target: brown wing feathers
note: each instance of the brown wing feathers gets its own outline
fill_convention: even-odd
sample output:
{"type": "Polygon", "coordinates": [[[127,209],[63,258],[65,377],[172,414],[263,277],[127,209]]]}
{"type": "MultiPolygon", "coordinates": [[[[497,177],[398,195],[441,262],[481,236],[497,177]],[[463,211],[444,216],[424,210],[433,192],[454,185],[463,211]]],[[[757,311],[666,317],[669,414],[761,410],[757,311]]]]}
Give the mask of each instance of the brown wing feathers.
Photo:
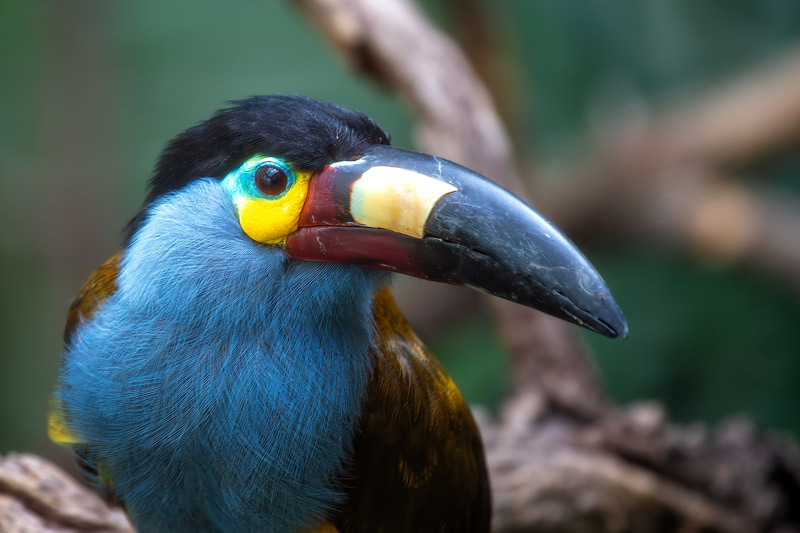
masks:
{"type": "Polygon", "coordinates": [[[119,268],[123,253],[119,251],[91,274],[71,304],[68,313],[64,334],[65,343],[69,344],[76,332],[78,326],[81,322],[89,319],[103,301],[116,291],[119,268]]]}
{"type": "Polygon", "coordinates": [[[374,303],[375,337],[373,350],[375,369],[370,381],[354,452],[354,463],[343,482],[349,485],[348,501],[332,521],[340,531],[459,531],[489,531],[490,495],[481,439],[470,412],[454,383],[413,332],[397,308],[387,287],[377,293],[374,303]]]}

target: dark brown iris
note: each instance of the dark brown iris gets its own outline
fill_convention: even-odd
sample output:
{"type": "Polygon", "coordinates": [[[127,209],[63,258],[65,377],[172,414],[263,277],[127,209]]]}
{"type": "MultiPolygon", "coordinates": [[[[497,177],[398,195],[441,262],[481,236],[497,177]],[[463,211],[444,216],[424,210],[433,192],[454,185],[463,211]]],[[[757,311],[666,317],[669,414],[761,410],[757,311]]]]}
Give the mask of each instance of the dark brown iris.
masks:
{"type": "Polygon", "coordinates": [[[280,167],[268,164],[265,164],[258,168],[255,174],[255,180],[257,188],[265,195],[270,196],[275,196],[279,195],[285,191],[288,183],[288,178],[285,171],[280,167]]]}

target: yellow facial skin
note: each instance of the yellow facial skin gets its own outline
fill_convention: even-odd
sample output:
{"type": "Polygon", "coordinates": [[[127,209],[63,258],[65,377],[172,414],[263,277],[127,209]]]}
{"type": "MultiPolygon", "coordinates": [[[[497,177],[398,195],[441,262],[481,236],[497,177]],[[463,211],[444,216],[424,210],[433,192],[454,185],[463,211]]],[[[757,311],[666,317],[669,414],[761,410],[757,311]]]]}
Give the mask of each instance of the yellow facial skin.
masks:
{"type": "Polygon", "coordinates": [[[277,199],[259,198],[243,198],[237,202],[237,206],[241,225],[246,234],[256,241],[268,244],[285,244],[286,237],[297,229],[300,215],[307,195],[310,175],[306,173],[298,174],[296,183],[285,195],[277,199]]]}
{"type": "Polygon", "coordinates": [[[228,191],[237,210],[241,227],[249,237],[260,243],[285,245],[287,236],[297,229],[300,215],[308,193],[310,173],[298,172],[278,158],[255,156],[244,163],[241,167],[224,178],[222,184],[228,191]],[[280,194],[269,196],[262,193],[255,184],[255,173],[262,165],[272,165],[281,168],[289,178],[286,189],[280,194]]]}

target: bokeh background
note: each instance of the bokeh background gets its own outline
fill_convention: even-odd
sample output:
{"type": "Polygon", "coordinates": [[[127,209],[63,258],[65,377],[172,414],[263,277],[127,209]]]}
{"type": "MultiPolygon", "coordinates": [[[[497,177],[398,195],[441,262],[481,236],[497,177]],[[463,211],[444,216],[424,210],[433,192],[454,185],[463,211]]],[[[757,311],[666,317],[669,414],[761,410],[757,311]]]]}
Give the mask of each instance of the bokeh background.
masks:
{"type": "MultiPolygon", "coordinates": [[[[151,168],[161,148],[175,134],[202,119],[231,99],[258,93],[301,93],[365,111],[392,133],[396,146],[413,147],[413,117],[403,102],[348,71],[313,28],[285,1],[136,0],[0,0],[0,295],[0,452],[28,451],[63,460],[65,455],[46,439],[46,406],[57,375],[63,324],[69,302],[90,272],[118,249],[121,228],[138,209],[151,168]]],[[[800,3],[790,0],[657,0],[590,2],[574,0],[425,0],[424,11],[463,44],[496,97],[533,190],[577,161],[588,161],[613,124],[669,113],[736,80],[758,80],[762,67],[787,56],[796,57],[800,43],[800,3]]],[[[776,432],[795,439],[800,433],[800,286],[762,262],[735,254],[709,254],[695,246],[607,229],[599,235],[585,230],[574,236],[603,275],[629,318],[631,337],[623,342],[583,336],[609,394],[620,403],[649,398],[664,402],[675,420],[713,424],[728,416],[744,414],[776,432]]],[[[509,388],[503,349],[478,299],[432,318],[424,313],[425,302],[405,301],[425,339],[442,358],[470,402],[497,407],[509,388]]],[[[734,174],[748,179],[745,190],[778,198],[790,214],[800,187],[800,130],[737,167],[734,174]]],[[[399,281],[400,292],[416,282],[399,281]]]]}

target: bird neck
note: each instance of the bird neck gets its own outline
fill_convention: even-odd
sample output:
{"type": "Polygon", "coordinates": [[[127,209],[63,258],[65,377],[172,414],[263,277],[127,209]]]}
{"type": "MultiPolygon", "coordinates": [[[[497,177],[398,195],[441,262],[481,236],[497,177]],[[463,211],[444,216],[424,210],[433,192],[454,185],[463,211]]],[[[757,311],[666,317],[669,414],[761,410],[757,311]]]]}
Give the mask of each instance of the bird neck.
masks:
{"type": "MultiPolygon", "coordinates": [[[[130,449],[132,455],[119,463],[143,468],[156,457],[163,463],[149,466],[166,473],[157,494],[186,500],[176,524],[192,515],[199,529],[242,530],[287,530],[325,512],[341,496],[329,487],[348,457],[370,370],[371,300],[382,275],[353,266],[291,260],[280,247],[257,245],[243,234],[227,197],[216,180],[201,180],[155,205],[131,242],[120,269],[119,290],[106,313],[105,331],[117,330],[112,368],[126,377],[111,409],[140,410],[140,420],[124,419],[135,426],[109,436],[115,449],[130,449]],[[182,470],[178,479],[205,494],[184,496],[185,487],[175,482],[176,467],[199,463],[220,465],[216,473],[182,470]],[[205,501],[226,501],[226,508],[217,513],[193,506],[205,501]],[[135,436],[136,443],[118,444],[120,434],[135,436]],[[160,455],[144,455],[136,450],[158,447],[160,455]]],[[[126,500],[133,514],[139,506],[146,517],[155,502],[135,502],[126,500]]],[[[147,522],[136,525],[146,530],[147,522]]]]}

